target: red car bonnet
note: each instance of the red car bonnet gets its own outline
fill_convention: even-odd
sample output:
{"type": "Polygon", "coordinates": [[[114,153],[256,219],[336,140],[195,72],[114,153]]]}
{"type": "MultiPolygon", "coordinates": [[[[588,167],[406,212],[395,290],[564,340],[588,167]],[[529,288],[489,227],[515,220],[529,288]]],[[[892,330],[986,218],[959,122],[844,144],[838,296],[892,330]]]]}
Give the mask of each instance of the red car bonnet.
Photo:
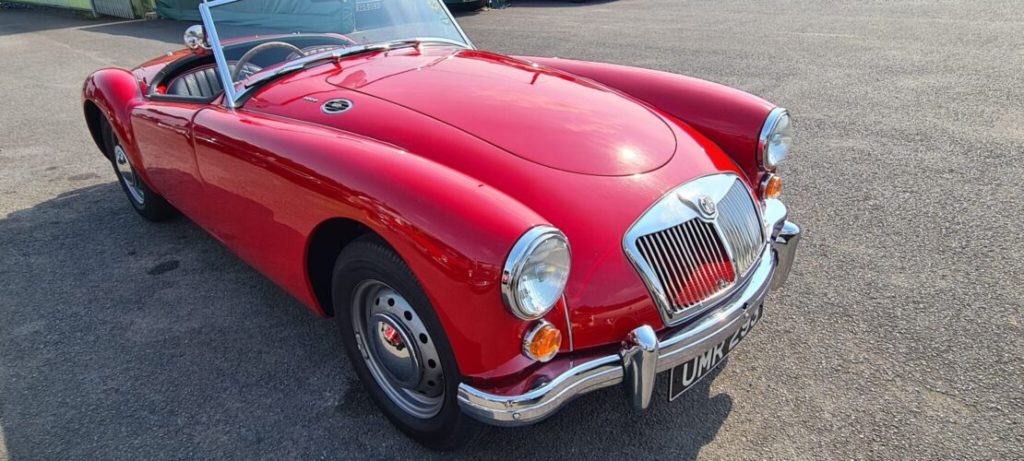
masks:
{"type": "Polygon", "coordinates": [[[389,60],[388,67],[396,71],[391,75],[369,81],[353,80],[347,75],[328,78],[329,83],[367,93],[419,112],[461,129],[522,158],[564,171],[603,176],[625,176],[652,171],[666,164],[674,155],[677,145],[672,131],[661,117],[634,101],[584,80],[508,57],[482,51],[460,51],[426,59],[420,54],[395,54],[378,60],[389,60]]]}

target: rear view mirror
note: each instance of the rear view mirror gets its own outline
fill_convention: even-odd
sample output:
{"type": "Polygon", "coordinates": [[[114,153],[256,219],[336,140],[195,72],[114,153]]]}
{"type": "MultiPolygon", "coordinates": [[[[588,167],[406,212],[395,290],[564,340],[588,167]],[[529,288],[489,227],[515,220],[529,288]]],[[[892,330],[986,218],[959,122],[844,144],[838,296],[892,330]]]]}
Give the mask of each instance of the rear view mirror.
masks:
{"type": "Polygon", "coordinates": [[[210,45],[206,39],[205,32],[202,25],[193,25],[187,29],[184,35],[184,42],[186,47],[194,51],[201,49],[210,49],[210,45]]]}

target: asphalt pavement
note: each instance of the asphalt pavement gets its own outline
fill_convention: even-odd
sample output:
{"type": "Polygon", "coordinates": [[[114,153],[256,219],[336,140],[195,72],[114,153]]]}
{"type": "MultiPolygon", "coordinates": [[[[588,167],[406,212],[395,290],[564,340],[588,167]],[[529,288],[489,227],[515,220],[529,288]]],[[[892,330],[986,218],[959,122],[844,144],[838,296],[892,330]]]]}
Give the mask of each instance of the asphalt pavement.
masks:
{"type": "MultiPolygon", "coordinates": [[[[669,405],[663,384],[649,412],[633,414],[613,388],[586,396],[558,415],[534,427],[488,431],[475,445],[445,458],[488,459],[898,459],[1024,459],[1024,244],[1024,11],[1016,1],[617,0],[579,3],[520,1],[507,9],[460,16],[460,21],[479,47],[513,54],[551,55],[648,67],[695,76],[743,89],[790,108],[797,120],[798,145],[784,167],[785,199],[806,233],[786,289],[770,297],[762,324],[715,377],[669,405]]],[[[91,71],[106,66],[130,67],[181,45],[182,23],[81,18],[53,11],[0,9],[0,459],[418,459],[436,457],[400,435],[371,404],[343,356],[331,322],[316,317],[184,218],[160,226],[144,222],[132,211],[86,131],[80,104],[80,84],[91,71]]]]}

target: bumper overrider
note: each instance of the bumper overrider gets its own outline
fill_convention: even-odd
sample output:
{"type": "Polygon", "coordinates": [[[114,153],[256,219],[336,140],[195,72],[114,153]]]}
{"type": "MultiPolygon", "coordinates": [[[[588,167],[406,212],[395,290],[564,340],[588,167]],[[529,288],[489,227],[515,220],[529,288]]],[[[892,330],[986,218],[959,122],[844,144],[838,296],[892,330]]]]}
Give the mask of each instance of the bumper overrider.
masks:
{"type": "Polygon", "coordinates": [[[782,286],[790,271],[800,237],[800,227],[786,220],[787,210],[780,200],[768,200],[763,215],[766,226],[771,236],[771,245],[766,246],[754,270],[738,288],[716,308],[684,329],[660,339],[650,325],[638,326],[624,338],[619,353],[598,358],[576,365],[544,385],[520,395],[495,395],[477,389],[464,383],[459,386],[458,401],[463,411],[482,422],[500,426],[517,426],[535,423],[548,417],[577,396],[603,388],[622,385],[630,405],[639,410],[646,409],[650,403],[657,375],[694,359],[716,345],[738,334],[745,334],[757,320],[764,299],[768,292],[782,286]]]}

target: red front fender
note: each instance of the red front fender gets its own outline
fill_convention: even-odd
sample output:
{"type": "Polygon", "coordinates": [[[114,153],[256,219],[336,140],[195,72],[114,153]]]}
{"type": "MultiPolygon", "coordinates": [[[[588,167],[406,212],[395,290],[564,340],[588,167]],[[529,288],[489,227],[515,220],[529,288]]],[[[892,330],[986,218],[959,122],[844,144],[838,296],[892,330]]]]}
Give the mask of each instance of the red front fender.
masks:
{"type": "MultiPolygon", "coordinates": [[[[217,209],[218,218],[208,226],[215,235],[228,235],[223,241],[242,258],[317,311],[317,299],[307,275],[304,256],[316,227],[328,219],[343,218],[361,223],[388,242],[413,271],[433,305],[451,343],[462,374],[471,379],[488,379],[518,372],[532,364],[521,352],[523,334],[530,323],[516,319],[503,305],[500,290],[500,273],[504,260],[515,241],[531,226],[548,222],[510,196],[454,169],[389,144],[326,127],[261,113],[213,108],[201,111],[194,119],[197,157],[207,183],[204,199],[217,209]],[[232,230],[238,228],[260,228],[258,234],[232,230]]],[[[567,329],[563,311],[550,313],[550,322],[567,329]]]]}
{"type": "Polygon", "coordinates": [[[524,59],[594,81],[632,96],[686,123],[714,142],[734,160],[747,175],[753,185],[760,182],[760,161],[757,149],[759,135],[766,118],[775,105],[751,94],[712,82],[659,71],[616,65],[554,58],[526,57],[524,59]]]}

